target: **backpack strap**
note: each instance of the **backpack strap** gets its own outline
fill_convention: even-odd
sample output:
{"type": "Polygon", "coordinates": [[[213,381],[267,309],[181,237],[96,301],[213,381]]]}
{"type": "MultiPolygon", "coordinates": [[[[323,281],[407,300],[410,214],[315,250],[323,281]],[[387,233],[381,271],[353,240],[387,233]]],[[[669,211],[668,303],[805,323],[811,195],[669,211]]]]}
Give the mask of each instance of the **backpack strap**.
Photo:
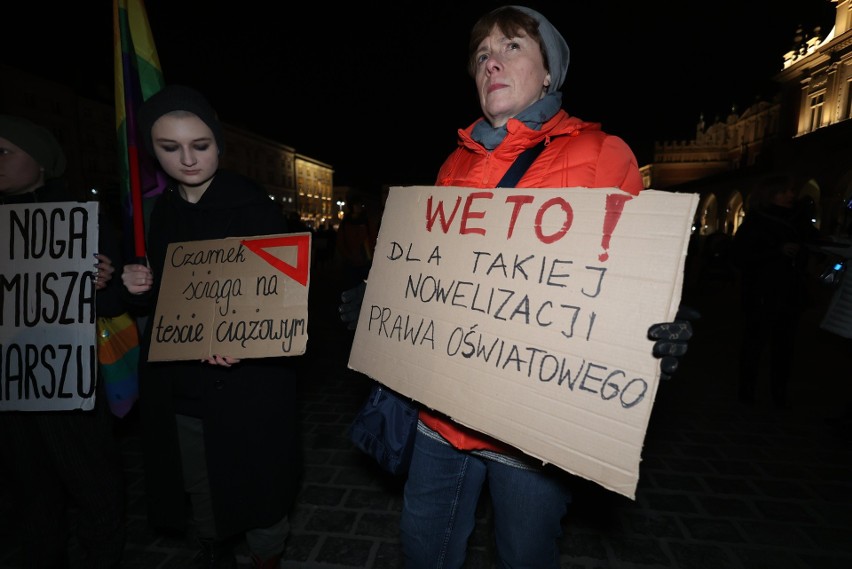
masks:
{"type": "Polygon", "coordinates": [[[524,174],[542,151],[545,145],[545,138],[536,145],[527,149],[519,155],[495,187],[504,188],[515,187],[524,174]]]}

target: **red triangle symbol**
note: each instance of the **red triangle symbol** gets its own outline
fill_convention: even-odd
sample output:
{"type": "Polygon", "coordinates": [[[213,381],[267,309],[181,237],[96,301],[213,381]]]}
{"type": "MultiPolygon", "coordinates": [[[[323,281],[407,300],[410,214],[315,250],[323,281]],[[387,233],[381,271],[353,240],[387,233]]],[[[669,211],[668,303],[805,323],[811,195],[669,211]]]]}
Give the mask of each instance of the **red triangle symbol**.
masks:
{"type": "Polygon", "coordinates": [[[311,246],[311,233],[300,233],[281,236],[242,240],[241,243],[253,252],[265,260],[272,266],[304,286],[307,286],[309,274],[309,266],[311,246]],[[267,249],[293,246],[297,247],[296,266],[292,265],[273,255],[267,249]]]}

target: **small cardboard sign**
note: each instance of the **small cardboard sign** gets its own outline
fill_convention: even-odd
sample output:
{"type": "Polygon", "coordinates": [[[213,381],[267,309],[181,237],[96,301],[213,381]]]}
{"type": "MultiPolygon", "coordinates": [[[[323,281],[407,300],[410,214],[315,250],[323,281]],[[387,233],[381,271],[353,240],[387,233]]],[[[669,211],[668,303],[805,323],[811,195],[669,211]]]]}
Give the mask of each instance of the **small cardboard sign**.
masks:
{"type": "Polygon", "coordinates": [[[94,255],[98,250],[98,202],[49,202],[0,206],[0,347],[0,411],[39,411],[90,410],[95,406],[97,374],[95,283],[92,279],[97,261],[94,255]]]}
{"type": "Polygon", "coordinates": [[[634,498],[644,437],[657,389],[659,366],[646,332],[653,323],[672,321],[679,305],[686,252],[698,196],[646,190],[635,198],[617,189],[479,189],[444,187],[394,187],[389,193],[348,366],[470,427],[517,447],[532,457],[588,479],[629,498],[634,498]]]}
{"type": "Polygon", "coordinates": [[[215,355],[248,358],[301,355],[306,351],[308,314],[307,308],[310,274],[311,236],[309,232],[174,243],[169,246],[152,328],[149,361],[200,360],[215,355]]]}

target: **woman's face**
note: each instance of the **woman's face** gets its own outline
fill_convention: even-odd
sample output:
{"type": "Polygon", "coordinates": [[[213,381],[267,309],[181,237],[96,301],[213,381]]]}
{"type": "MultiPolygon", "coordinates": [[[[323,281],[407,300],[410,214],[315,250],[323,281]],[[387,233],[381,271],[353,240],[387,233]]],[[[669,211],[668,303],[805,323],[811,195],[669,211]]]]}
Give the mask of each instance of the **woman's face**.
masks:
{"type": "Polygon", "coordinates": [[[196,188],[200,186],[205,189],[216,173],[219,163],[219,150],[213,132],[203,121],[193,114],[182,112],[165,114],[154,122],[151,133],[156,157],[165,172],[185,188],[196,188]]]}
{"type": "Polygon", "coordinates": [[[476,63],[475,79],[482,111],[493,127],[504,126],[507,121],[543,97],[551,80],[550,74],[546,71],[539,44],[529,37],[524,35],[507,39],[496,25],[488,37],[481,42],[475,55],[476,63]]]}
{"type": "Polygon", "coordinates": [[[27,153],[7,139],[0,137],[0,193],[7,195],[19,195],[33,190],[43,185],[44,181],[43,171],[37,162],[27,153]]]}

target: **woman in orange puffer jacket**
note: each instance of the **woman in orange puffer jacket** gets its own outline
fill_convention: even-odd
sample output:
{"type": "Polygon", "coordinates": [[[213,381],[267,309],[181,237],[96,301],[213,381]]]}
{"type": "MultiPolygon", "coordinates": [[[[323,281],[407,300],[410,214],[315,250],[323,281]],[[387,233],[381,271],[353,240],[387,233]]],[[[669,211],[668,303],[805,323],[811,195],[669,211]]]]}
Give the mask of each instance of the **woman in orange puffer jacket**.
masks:
{"type": "MultiPolygon", "coordinates": [[[[441,166],[436,185],[494,189],[520,153],[544,140],[544,149],[515,186],[532,188],[563,187],[619,188],[635,196],[643,187],[636,158],[624,141],[601,130],[600,125],[569,116],[561,107],[560,89],[568,66],[569,48],[559,32],[539,13],[524,7],[506,6],[485,15],[473,26],[470,41],[470,72],[475,80],[484,117],[459,133],[459,146],[441,166]]],[[[455,422],[437,412],[422,409],[405,491],[401,525],[401,539],[407,568],[459,568],[464,564],[468,539],[474,529],[477,504],[486,481],[493,504],[497,554],[500,567],[559,568],[561,522],[571,498],[567,473],[526,458],[522,452],[455,422]]]]}

